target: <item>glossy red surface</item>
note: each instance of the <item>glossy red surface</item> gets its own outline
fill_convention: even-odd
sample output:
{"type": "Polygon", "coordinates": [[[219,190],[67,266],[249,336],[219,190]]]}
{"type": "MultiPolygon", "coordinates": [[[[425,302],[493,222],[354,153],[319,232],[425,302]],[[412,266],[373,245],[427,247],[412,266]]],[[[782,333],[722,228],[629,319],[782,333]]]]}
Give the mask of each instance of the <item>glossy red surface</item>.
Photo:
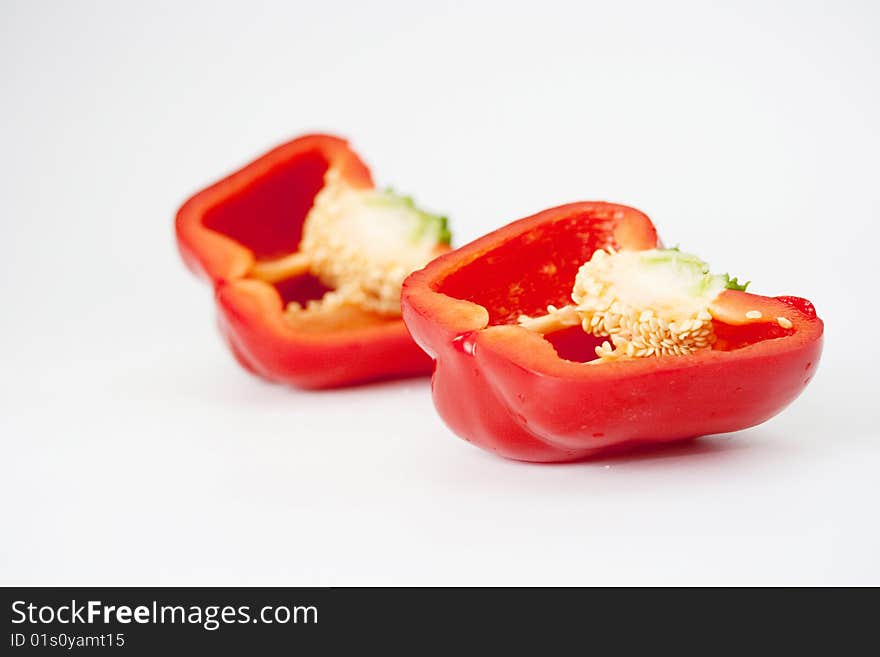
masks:
{"type": "Polygon", "coordinates": [[[559,304],[573,281],[573,264],[598,243],[632,249],[654,248],[659,242],[648,218],[634,210],[606,204],[582,203],[552,209],[514,223],[440,258],[407,279],[403,291],[404,318],[417,342],[437,360],[431,388],[438,411],[453,431],[466,440],[505,457],[529,461],[566,461],[592,457],[634,446],[678,441],[706,434],[740,430],[770,419],[798,396],[811,379],[821,354],[823,325],[809,301],[793,297],[768,298],[730,290],[722,294],[717,304],[733,313],[745,308],[759,310],[766,321],[723,327],[720,348],[685,356],[631,359],[593,364],[586,363],[590,339],[569,334],[548,338],[510,323],[521,311],[530,314],[549,303],[559,304]],[[560,282],[545,274],[554,264],[570,278],[560,282]],[[779,315],[792,321],[792,329],[782,329],[775,321],[779,315]],[[504,294],[508,289],[522,290],[512,305],[504,294]]]}

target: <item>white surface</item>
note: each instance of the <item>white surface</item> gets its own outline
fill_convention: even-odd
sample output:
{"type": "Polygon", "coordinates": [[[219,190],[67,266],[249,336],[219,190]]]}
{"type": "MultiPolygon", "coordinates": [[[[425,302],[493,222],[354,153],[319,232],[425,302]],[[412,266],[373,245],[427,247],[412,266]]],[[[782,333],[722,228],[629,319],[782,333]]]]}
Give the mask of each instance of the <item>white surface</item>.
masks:
{"type": "Polygon", "coordinates": [[[875,329],[877,325],[880,77],[877,3],[759,3],[734,9],[702,3],[495,3],[240,3],[0,3],[0,198],[2,202],[2,418],[0,584],[880,584],[880,490],[875,329]],[[598,198],[630,203],[650,213],[668,243],[680,243],[724,270],[751,279],[756,292],[807,295],[827,322],[826,352],[812,386],[788,411],[762,427],[636,458],[547,467],[502,461],[453,437],[433,412],[428,381],[408,381],[316,395],[264,384],[238,369],[214,332],[212,295],[179,264],[171,231],[174,210],[190,193],[284,139],[316,128],[348,135],[384,184],[413,193],[425,206],[450,213],[459,244],[503,223],[563,202],[598,198]]]}

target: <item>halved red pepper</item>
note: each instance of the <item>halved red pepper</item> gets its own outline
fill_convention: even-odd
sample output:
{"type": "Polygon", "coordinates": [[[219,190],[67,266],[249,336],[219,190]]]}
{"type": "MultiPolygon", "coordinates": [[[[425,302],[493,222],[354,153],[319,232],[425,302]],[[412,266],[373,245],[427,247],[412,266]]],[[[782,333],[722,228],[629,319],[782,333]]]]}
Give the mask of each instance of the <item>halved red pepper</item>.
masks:
{"type": "MultiPolygon", "coordinates": [[[[181,256],[192,271],[214,284],[220,329],[241,365],[264,378],[305,388],[325,388],[394,377],[429,374],[433,363],[413,342],[399,316],[380,314],[349,305],[318,313],[286,313],[284,308],[320,299],[332,288],[295,262],[303,237],[303,225],[318,195],[331,180],[349,190],[374,190],[370,171],[344,140],[328,135],[307,135],[278,147],[187,200],[176,214],[176,233],[181,256]]],[[[413,207],[410,199],[395,196],[395,202],[413,207]]],[[[448,250],[448,232],[445,244],[438,244],[438,251],[448,250]]],[[[396,297],[392,307],[400,309],[396,297]]]]}
{"type": "Polygon", "coordinates": [[[804,388],[814,373],[821,351],[823,325],[810,302],[796,297],[764,297],[730,289],[720,293],[714,305],[712,347],[680,355],[594,360],[603,341],[576,325],[547,335],[524,327],[523,318],[571,304],[572,287],[580,268],[598,250],[643,251],[659,247],[656,231],[647,216],[632,208],[604,203],[579,203],[553,208],[509,225],[435,260],[403,282],[403,316],[416,341],[437,361],[432,386],[436,407],[450,428],[465,440],[506,457],[529,461],[570,461],[644,444],[671,442],[707,434],[736,431],[761,423],[783,410],[804,388]]]}

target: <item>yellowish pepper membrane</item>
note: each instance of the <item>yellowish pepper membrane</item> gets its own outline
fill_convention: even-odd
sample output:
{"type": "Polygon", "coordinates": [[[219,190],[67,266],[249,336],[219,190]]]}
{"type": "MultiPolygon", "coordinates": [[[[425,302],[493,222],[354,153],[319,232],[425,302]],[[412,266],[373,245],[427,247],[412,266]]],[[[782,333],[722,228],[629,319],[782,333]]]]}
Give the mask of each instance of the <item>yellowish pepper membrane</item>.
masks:
{"type": "Polygon", "coordinates": [[[578,270],[571,296],[573,304],[558,308],[550,306],[547,314],[539,317],[519,317],[519,325],[545,334],[580,324],[585,332],[598,337],[609,337],[595,351],[599,362],[624,358],[681,355],[711,348],[715,340],[712,309],[713,302],[724,289],[744,290],[748,283],[742,285],[725,275],[712,275],[706,263],[695,256],[675,249],[652,249],[641,251],[612,251],[598,250],[578,270]]]}
{"type": "Polygon", "coordinates": [[[401,284],[410,273],[422,267],[448,248],[451,237],[446,218],[420,209],[411,198],[386,190],[352,187],[339,177],[336,171],[330,170],[304,222],[302,238],[298,252],[279,260],[261,264],[253,271],[258,277],[271,281],[303,274],[315,275],[330,290],[322,298],[308,301],[304,306],[294,301],[287,305],[287,316],[294,321],[303,314],[316,315],[349,307],[388,317],[400,317],[401,284]]]}

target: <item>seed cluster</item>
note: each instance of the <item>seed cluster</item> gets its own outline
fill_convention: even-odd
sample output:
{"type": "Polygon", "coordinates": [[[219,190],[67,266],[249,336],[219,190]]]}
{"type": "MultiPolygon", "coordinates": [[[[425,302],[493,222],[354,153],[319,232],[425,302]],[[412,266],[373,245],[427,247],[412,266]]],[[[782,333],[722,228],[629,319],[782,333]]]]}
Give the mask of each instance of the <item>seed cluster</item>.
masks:
{"type": "Polygon", "coordinates": [[[305,305],[295,301],[289,302],[284,311],[292,315],[297,313],[326,311],[338,308],[349,303],[348,297],[339,294],[337,290],[331,290],[326,293],[319,299],[306,300],[305,305]]]}
{"type": "MultiPolygon", "coordinates": [[[[615,255],[614,249],[606,247],[595,252],[589,261],[581,266],[576,276],[571,298],[574,303],[560,308],[549,304],[546,314],[534,317],[523,315],[518,318],[519,326],[544,334],[552,333],[567,327],[580,325],[587,334],[610,338],[594,349],[599,359],[592,363],[625,358],[684,355],[713,348],[716,338],[710,306],[702,307],[700,303],[663,311],[653,308],[635,307],[620,298],[614,284],[613,264],[608,257],[615,255]]],[[[767,321],[761,311],[752,308],[743,313],[744,323],[767,321]]],[[[775,318],[777,325],[786,330],[791,330],[794,325],[790,319],[782,316],[775,318]]],[[[702,303],[708,304],[709,300],[703,299],[702,303]]]]}
{"type": "Polygon", "coordinates": [[[613,287],[605,278],[607,252],[599,250],[595,253],[590,261],[581,266],[576,277],[572,297],[583,328],[587,332],[600,337],[606,336],[611,338],[595,349],[597,356],[602,359],[611,360],[623,357],[643,357],[687,354],[704,349],[709,349],[715,340],[711,314],[704,308],[691,316],[672,318],[659,316],[651,309],[640,310],[629,305],[617,298],[613,287]]]}
{"type": "MultiPolygon", "coordinates": [[[[384,261],[369,257],[361,247],[341,225],[341,218],[358,211],[358,205],[364,202],[363,195],[372,193],[371,190],[353,190],[340,181],[338,172],[331,168],[326,175],[324,188],[318,194],[304,225],[300,250],[310,258],[310,270],[326,285],[335,289],[321,300],[307,303],[304,310],[313,309],[328,303],[349,303],[383,315],[400,316],[400,298],[402,282],[409,273],[424,266],[427,260],[421,251],[399,253],[394,261],[384,261]]],[[[291,311],[303,310],[299,303],[288,307],[291,311]]]]}

